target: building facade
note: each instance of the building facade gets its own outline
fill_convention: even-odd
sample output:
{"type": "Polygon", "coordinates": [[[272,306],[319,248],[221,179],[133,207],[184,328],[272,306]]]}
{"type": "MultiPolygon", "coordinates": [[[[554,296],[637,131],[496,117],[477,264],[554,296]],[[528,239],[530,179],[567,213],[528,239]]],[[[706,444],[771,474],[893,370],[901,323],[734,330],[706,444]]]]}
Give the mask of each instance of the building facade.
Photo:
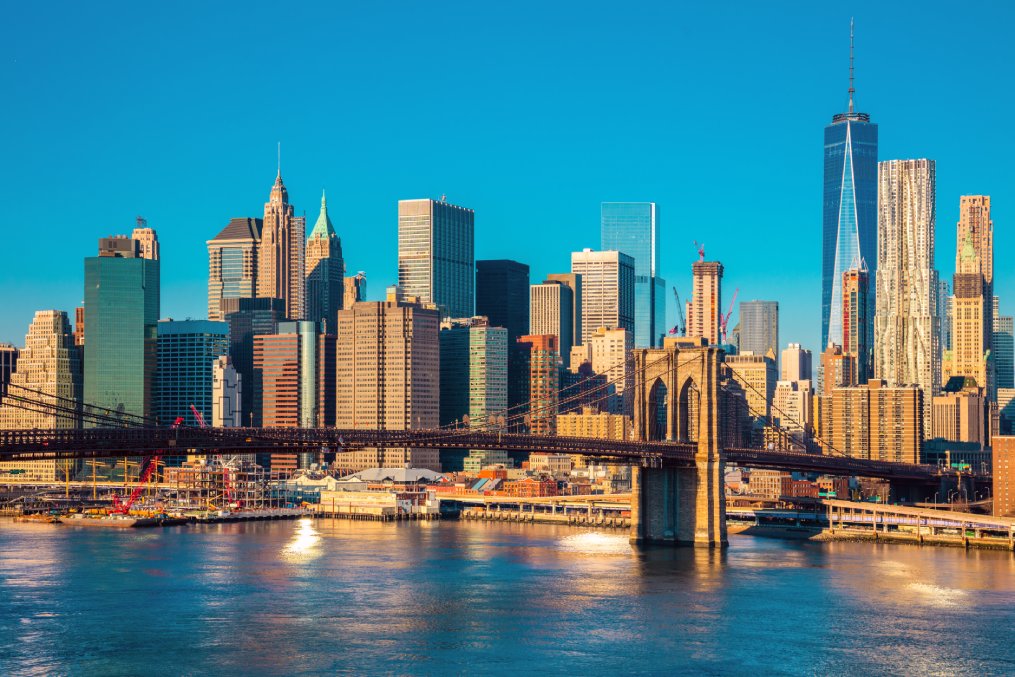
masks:
{"type": "Polygon", "coordinates": [[[134,416],[150,417],[154,415],[153,385],[156,369],[157,324],[160,312],[160,261],[141,257],[138,242],[130,238],[118,236],[100,239],[99,256],[85,258],[85,306],[87,317],[84,351],[84,401],[89,404],[134,416]]]}
{"type": "Polygon", "coordinates": [[[727,355],[724,364],[728,376],[741,385],[746,396],[749,415],[757,419],[769,419],[779,373],[774,358],[769,355],[759,355],[748,352],[743,352],[736,355],[727,355]]]}
{"type": "Polygon", "coordinates": [[[241,427],[245,424],[242,414],[242,408],[243,390],[242,377],[235,368],[230,357],[225,354],[214,359],[212,370],[212,427],[241,427]]]}
{"type": "Polygon", "coordinates": [[[740,328],[739,351],[750,352],[760,355],[765,355],[770,352],[777,360],[779,353],[779,307],[777,301],[765,301],[754,300],[740,302],[740,328]]]}
{"type": "Polygon", "coordinates": [[[527,425],[529,432],[535,435],[554,435],[556,431],[556,422],[558,401],[560,364],[557,339],[555,335],[528,335],[519,338],[519,342],[527,348],[527,361],[529,368],[530,396],[527,417],[527,425]]]}
{"type": "Polygon", "coordinates": [[[258,252],[257,297],[282,299],[285,305],[285,317],[290,320],[302,320],[305,316],[305,216],[295,216],[293,206],[289,202],[289,196],[279,171],[264,208],[264,215],[258,252]]]}
{"type": "Polygon", "coordinates": [[[557,336],[561,359],[564,367],[569,368],[571,348],[575,345],[573,327],[575,300],[573,289],[562,282],[554,280],[548,280],[540,284],[530,286],[530,331],[534,334],[552,334],[557,336]]]}
{"type": "MultiPolygon", "coordinates": [[[[0,398],[0,429],[71,429],[80,427],[82,419],[78,416],[45,407],[26,407],[10,398],[19,395],[38,402],[73,409],[82,399],[82,369],[80,348],[75,344],[69,320],[63,310],[36,311],[25,340],[25,345],[10,376],[8,394],[0,398]]],[[[11,471],[19,471],[19,478],[26,481],[53,482],[71,477],[77,464],[72,461],[39,460],[22,462],[0,462],[0,472],[8,479],[11,471]]]]}
{"type": "Polygon", "coordinates": [[[791,381],[812,380],[812,354],[810,350],[805,349],[798,343],[789,343],[787,348],[782,351],[781,358],[781,365],[780,380],[791,381]]]}
{"type": "Polygon", "coordinates": [[[885,161],[879,164],[877,299],[874,340],[874,375],[892,387],[914,385],[923,389],[924,422],[928,433],[932,428],[931,402],[940,385],[939,319],[937,315],[936,296],[938,285],[937,273],[934,267],[935,237],[935,164],[931,159],[885,161]]]}
{"type": "Polygon", "coordinates": [[[344,290],[342,308],[350,308],[355,302],[367,301],[367,281],[365,273],[361,271],[353,276],[344,277],[344,290]]]}
{"type": "Polygon", "coordinates": [[[168,318],[157,323],[157,368],[154,393],[156,417],[160,425],[171,425],[180,416],[187,427],[197,427],[201,425],[190,407],[196,408],[204,422],[210,426],[213,419],[213,373],[216,360],[227,353],[229,348],[229,323],[204,320],[175,321],[168,318]]]}
{"type": "Polygon", "coordinates": [[[601,327],[587,336],[585,343],[572,349],[571,361],[572,371],[577,371],[583,363],[589,363],[594,373],[605,377],[610,389],[606,392],[600,386],[598,400],[592,405],[615,414],[633,416],[634,363],[628,357],[633,347],[633,333],[623,329],[608,329],[601,327]]]}
{"type": "Polygon", "coordinates": [[[247,396],[241,399],[241,408],[244,425],[254,425],[254,336],[275,334],[279,324],[285,318],[285,301],[274,298],[229,298],[222,301],[221,310],[224,320],[228,323],[230,340],[229,354],[234,367],[248,390],[247,396]]]}
{"type": "Polygon", "coordinates": [[[523,347],[518,343],[518,338],[529,333],[530,308],[529,275],[529,265],[510,260],[481,260],[476,262],[476,314],[487,317],[492,326],[507,328],[508,354],[508,395],[509,407],[516,407],[528,400],[528,376],[523,347]]]}
{"type": "Polygon", "coordinates": [[[215,238],[207,241],[209,262],[208,297],[208,318],[212,321],[220,321],[224,319],[222,311],[222,300],[228,298],[254,298],[257,294],[257,262],[262,220],[254,218],[233,218],[215,238]]]}
{"type": "Polygon", "coordinates": [[[686,313],[687,323],[686,336],[690,338],[705,338],[709,345],[718,345],[721,341],[720,319],[722,314],[721,301],[721,284],[723,273],[723,266],[720,262],[696,261],[692,266],[693,281],[692,286],[692,297],[687,303],[686,313]]]}
{"type": "Polygon", "coordinates": [[[995,377],[995,384],[997,388],[1015,388],[1015,321],[1012,316],[1004,316],[999,314],[999,302],[998,297],[994,296],[992,314],[993,318],[991,350],[994,357],[995,377]]]}
{"type": "Polygon", "coordinates": [[[852,457],[914,464],[920,462],[921,445],[925,436],[923,429],[923,390],[914,386],[890,387],[880,379],[870,379],[866,385],[834,389],[831,398],[831,431],[822,431],[822,436],[830,441],[831,449],[826,449],[825,453],[843,454],[852,457]]]}
{"type": "Polygon", "coordinates": [[[634,282],[634,259],[625,253],[617,251],[596,251],[586,249],[581,252],[574,252],[571,256],[571,274],[581,275],[581,299],[582,343],[601,327],[625,329],[633,335],[635,331],[634,282]]]}
{"type": "Polygon", "coordinates": [[[869,284],[868,273],[865,267],[848,269],[843,275],[842,287],[843,293],[842,306],[842,353],[853,358],[855,362],[855,384],[863,384],[869,379],[872,366],[872,352],[871,337],[867,330],[872,326],[868,304],[871,299],[868,289],[869,284]]]}
{"type": "Polygon", "coordinates": [[[994,437],[992,441],[993,459],[993,491],[992,491],[994,515],[1001,517],[1015,517],[1015,437],[1010,436],[994,437]]]}
{"type": "Polygon", "coordinates": [[[465,318],[475,314],[474,210],[431,199],[399,200],[398,207],[398,285],[406,296],[416,297],[424,303],[436,303],[443,317],[465,318]]]}
{"type": "MultiPolygon", "coordinates": [[[[636,347],[659,347],[667,329],[665,319],[666,284],[660,274],[659,252],[661,251],[658,208],[655,202],[602,202],[601,207],[601,249],[605,251],[620,251],[632,257],[634,265],[634,343],[636,347]]],[[[580,338],[574,344],[581,344],[580,338]]]]}
{"type": "MultiPolygon", "coordinates": [[[[851,268],[868,267],[871,278],[876,279],[879,265],[878,240],[878,126],[870,121],[870,115],[854,111],[852,79],[848,111],[834,115],[832,121],[824,130],[824,168],[822,218],[822,315],[821,350],[831,343],[843,346],[841,304],[843,297],[841,285],[844,273],[851,268]]],[[[869,320],[872,321],[876,310],[875,299],[868,298],[869,320]]],[[[870,321],[866,334],[871,337],[875,331],[870,321]]]]}
{"type": "Polygon", "coordinates": [[[322,192],[320,214],[307,240],[306,247],[306,288],[307,320],[318,323],[323,333],[334,333],[337,320],[337,313],[343,306],[345,289],[344,276],[345,268],[342,252],[341,242],[327,213],[326,198],[322,192]]]}
{"type": "MultiPolygon", "coordinates": [[[[336,371],[336,427],[381,430],[401,430],[438,427],[440,414],[440,383],[439,312],[435,306],[404,298],[396,289],[391,289],[385,302],[362,302],[339,312],[336,371]]],[[[415,467],[440,471],[440,456],[436,450],[395,448],[391,449],[366,449],[344,454],[335,463],[356,470],[378,467],[415,467]]]]}
{"type": "Polygon", "coordinates": [[[20,351],[16,346],[6,343],[0,343],[0,396],[6,394],[8,384],[12,375],[15,371],[18,357],[20,351]]]}

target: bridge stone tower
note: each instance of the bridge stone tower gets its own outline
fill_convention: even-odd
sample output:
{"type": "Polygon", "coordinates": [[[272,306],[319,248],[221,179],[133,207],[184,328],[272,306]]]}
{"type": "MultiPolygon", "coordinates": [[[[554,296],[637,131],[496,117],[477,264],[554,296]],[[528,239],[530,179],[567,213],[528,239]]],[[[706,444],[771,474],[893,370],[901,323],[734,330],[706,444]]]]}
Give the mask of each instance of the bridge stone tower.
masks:
{"type": "Polygon", "coordinates": [[[663,348],[634,350],[634,438],[643,441],[669,441],[695,444],[696,450],[693,467],[646,463],[632,471],[632,542],[685,544],[713,548],[728,546],[725,520],[724,465],[720,435],[725,400],[720,389],[721,367],[725,357],[722,349],[707,346],[703,339],[666,338],[663,348]]]}

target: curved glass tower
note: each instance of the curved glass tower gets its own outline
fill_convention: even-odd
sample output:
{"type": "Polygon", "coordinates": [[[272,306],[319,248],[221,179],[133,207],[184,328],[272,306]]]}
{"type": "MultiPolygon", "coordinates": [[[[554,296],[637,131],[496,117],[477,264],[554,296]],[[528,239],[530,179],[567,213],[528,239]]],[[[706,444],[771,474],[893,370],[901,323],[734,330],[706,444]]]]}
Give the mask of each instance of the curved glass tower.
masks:
{"type": "MultiPolygon", "coordinates": [[[[878,126],[871,122],[868,114],[854,111],[853,97],[852,30],[851,26],[850,85],[848,112],[836,114],[824,132],[824,164],[822,274],[822,350],[831,342],[842,346],[842,292],[843,274],[852,268],[861,269],[865,263],[871,280],[875,278],[877,262],[877,198],[878,126]]],[[[872,336],[875,307],[873,293],[868,293],[868,336],[872,336]]]]}

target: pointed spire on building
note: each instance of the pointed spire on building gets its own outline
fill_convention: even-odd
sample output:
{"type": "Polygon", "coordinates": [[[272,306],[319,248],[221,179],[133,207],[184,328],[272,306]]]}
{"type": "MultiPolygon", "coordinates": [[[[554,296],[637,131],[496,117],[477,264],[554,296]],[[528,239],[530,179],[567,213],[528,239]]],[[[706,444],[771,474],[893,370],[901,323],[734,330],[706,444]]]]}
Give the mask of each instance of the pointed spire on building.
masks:
{"type": "Polygon", "coordinates": [[[325,193],[322,189],[321,210],[319,216],[310,234],[309,238],[320,237],[330,237],[336,234],[334,227],[327,212],[326,199],[325,193]]]}
{"type": "Polygon", "coordinates": [[[854,21],[851,16],[850,29],[850,55],[849,78],[850,85],[848,90],[849,94],[849,102],[848,111],[850,114],[854,113],[854,96],[855,92],[854,81],[854,21]]]}

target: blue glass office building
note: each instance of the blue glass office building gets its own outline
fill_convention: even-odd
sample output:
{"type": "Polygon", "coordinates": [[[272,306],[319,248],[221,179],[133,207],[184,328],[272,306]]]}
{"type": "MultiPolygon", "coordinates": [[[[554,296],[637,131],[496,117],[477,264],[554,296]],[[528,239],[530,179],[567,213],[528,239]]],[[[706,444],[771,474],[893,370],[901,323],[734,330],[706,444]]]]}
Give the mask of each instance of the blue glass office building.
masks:
{"type": "Polygon", "coordinates": [[[208,425],[212,425],[212,411],[213,391],[212,386],[213,364],[219,356],[227,355],[229,350],[229,326],[227,322],[200,320],[175,321],[170,319],[160,321],[157,326],[157,373],[155,387],[155,411],[161,425],[170,425],[179,417],[183,417],[185,425],[195,427],[200,425],[189,406],[194,405],[208,425]]]}
{"type": "Polygon", "coordinates": [[[660,345],[666,332],[665,319],[665,282],[659,275],[659,237],[657,204],[650,202],[603,202],[601,206],[601,250],[624,252],[635,259],[635,314],[634,347],[654,347],[660,345]]]}
{"type": "MultiPolygon", "coordinates": [[[[877,200],[878,126],[871,122],[868,114],[854,112],[851,98],[849,112],[835,115],[831,124],[824,128],[824,163],[822,281],[822,350],[831,342],[842,346],[842,291],[843,273],[852,268],[859,268],[861,260],[865,262],[871,280],[875,280],[877,263],[877,200]]],[[[873,320],[875,313],[874,285],[872,284],[867,298],[868,318],[867,336],[873,336],[873,320]]]]}

